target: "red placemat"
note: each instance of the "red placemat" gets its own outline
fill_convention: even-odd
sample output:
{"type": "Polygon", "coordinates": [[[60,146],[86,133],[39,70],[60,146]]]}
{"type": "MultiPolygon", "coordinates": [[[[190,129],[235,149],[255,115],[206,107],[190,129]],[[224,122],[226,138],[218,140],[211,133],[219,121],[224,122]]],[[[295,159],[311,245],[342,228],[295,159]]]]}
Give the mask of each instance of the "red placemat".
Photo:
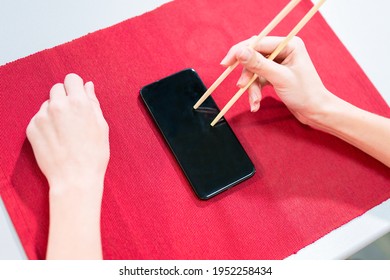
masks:
{"type": "MultiPolygon", "coordinates": [[[[228,112],[227,119],[256,166],[257,172],[254,177],[234,188],[208,201],[198,200],[147,112],[139,97],[139,90],[144,85],[188,67],[195,68],[208,87],[223,70],[218,64],[231,45],[257,33],[287,4],[288,0],[268,1],[198,1],[180,0],[165,5],[154,11],[91,34],[71,42],[0,67],[0,151],[0,187],[2,197],[29,258],[45,258],[48,227],[48,185],[35,162],[30,144],[26,140],[25,129],[30,119],[48,97],[49,90],[54,83],[61,82],[68,72],[79,73],[86,80],[94,81],[104,114],[110,126],[111,156],[106,178],[102,212],[102,233],[105,259],[280,259],[288,256],[390,197],[390,173],[388,168],[360,151],[338,139],[300,124],[278,100],[266,96],[259,113],[249,113],[247,98],[243,98],[228,112]]],[[[385,116],[390,116],[389,108],[354,60],[319,14],[300,33],[326,86],[337,95],[360,107],[385,116]]],[[[285,36],[312,5],[310,1],[303,1],[273,33],[285,36]]],[[[239,70],[212,95],[222,107],[236,90],[235,84],[239,70]]]]}

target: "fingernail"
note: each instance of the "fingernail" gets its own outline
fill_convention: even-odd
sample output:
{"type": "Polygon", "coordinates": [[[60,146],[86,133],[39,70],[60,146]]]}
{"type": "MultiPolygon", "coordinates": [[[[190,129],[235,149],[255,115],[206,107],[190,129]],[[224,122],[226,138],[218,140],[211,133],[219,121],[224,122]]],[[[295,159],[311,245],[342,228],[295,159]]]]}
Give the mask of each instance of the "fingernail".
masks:
{"type": "Polygon", "coordinates": [[[227,56],[225,56],[220,63],[221,65],[225,66],[227,63],[227,59],[228,61],[227,56]]]}
{"type": "Polygon", "coordinates": [[[255,112],[255,105],[253,104],[251,104],[250,107],[251,112],[255,112]]]}
{"type": "Polygon", "coordinates": [[[236,86],[241,87],[242,85],[243,79],[241,76],[237,82],[236,86]]]}
{"type": "Polygon", "coordinates": [[[246,48],[242,50],[239,55],[240,60],[244,61],[248,61],[250,59],[251,55],[251,51],[247,48],[246,48]]]}
{"type": "Polygon", "coordinates": [[[257,102],[251,104],[251,112],[257,112],[259,110],[260,106],[260,102],[259,101],[255,101],[257,102]]]}

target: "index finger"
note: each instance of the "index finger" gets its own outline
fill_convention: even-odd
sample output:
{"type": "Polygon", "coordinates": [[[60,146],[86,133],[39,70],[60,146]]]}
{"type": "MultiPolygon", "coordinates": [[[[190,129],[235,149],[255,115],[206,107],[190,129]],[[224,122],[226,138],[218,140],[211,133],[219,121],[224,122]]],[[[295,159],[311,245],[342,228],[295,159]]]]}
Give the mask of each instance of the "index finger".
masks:
{"type": "MultiPolygon", "coordinates": [[[[265,37],[254,45],[253,48],[257,51],[266,56],[270,54],[284,41],[285,37],[272,36],[269,36],[265,37]]],[[[275,61],[283,60],[288,56],[295,50],[297,46],[297,41],[300,40],[296,37],[291,40],[283,50],[279,53],[275,59],[275,61]]]]}
{"type": "Polygon", "coordinates": [[[230,48],[227,54],[222,60],[220,64],[225,66],[229,66],[234,64],[237,60],[236,55],[237,51],[243,47],[241,46],[247,46],[253,43],[256,38],[256,36],[253,36],[253,37],[238,43],[230,48]]]}

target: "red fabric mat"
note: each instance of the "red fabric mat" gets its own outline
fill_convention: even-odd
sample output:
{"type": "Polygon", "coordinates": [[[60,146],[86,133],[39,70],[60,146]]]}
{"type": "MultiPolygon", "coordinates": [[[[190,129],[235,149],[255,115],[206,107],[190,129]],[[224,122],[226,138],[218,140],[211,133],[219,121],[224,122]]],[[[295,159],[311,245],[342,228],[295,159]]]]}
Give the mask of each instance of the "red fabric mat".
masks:
{"type": "MultiPolygon", "coordinates": [[[[106,178],[102,214],[102,233],[105,259],[280,259],[288,256],[390,197],[390,173],[388,168],[360,151],[336,138],[305,126],[296,121],[283,104],[271,97],[265,97],[259,114],[249,113],[247,98],[243,98],[227,113],[227,119],[256,166],[257,172],[254,177],[234,188],[208,201],[198,200],[140,99],[139,91],[142,86],[188,67],[194,68],[208,87],[223,70],[218,64],[230,46],[257,33],[287,4],[288,0],[268,1],[198,1],[180,0],[165,5],[154,11],[91,34],[71,42],[8,64],[0,68],[0,151],[0,186],[3,199],[29,258],[45,258],[48,227],[48,184],[35,163],[31,147],[25,136],[25,129],[30,119],[47,98],[52,84],[63,81],[64,76],[70,72],[79,73],[86,81],[93,80],[106,118],[110,126],[111,156],[106,178]]],[[[300,33],[326,86],[337,95],[360,107],[385,116],[390,116],[389,108],[354,60],[319,14],[300,33]]],[[[273,33],[285,36],[312,5],[310,1],[303,1],[273,33]]],[[[212,95],[221,108],[236,91],[235,84],[239,70],[212,95]]]]}

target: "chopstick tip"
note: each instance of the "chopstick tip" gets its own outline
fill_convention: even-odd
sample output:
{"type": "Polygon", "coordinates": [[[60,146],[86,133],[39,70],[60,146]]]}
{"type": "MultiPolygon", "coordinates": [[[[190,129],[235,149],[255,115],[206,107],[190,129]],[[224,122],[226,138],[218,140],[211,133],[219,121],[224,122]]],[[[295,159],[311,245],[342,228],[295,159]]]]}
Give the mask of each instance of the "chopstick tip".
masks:
{"type": "Polygon", "coordinates": [[[218,117],[216,118],[212,121],[210,125],[212,126],[210,127],[214,127],[217,122],[219,121],[218,117]]]}

